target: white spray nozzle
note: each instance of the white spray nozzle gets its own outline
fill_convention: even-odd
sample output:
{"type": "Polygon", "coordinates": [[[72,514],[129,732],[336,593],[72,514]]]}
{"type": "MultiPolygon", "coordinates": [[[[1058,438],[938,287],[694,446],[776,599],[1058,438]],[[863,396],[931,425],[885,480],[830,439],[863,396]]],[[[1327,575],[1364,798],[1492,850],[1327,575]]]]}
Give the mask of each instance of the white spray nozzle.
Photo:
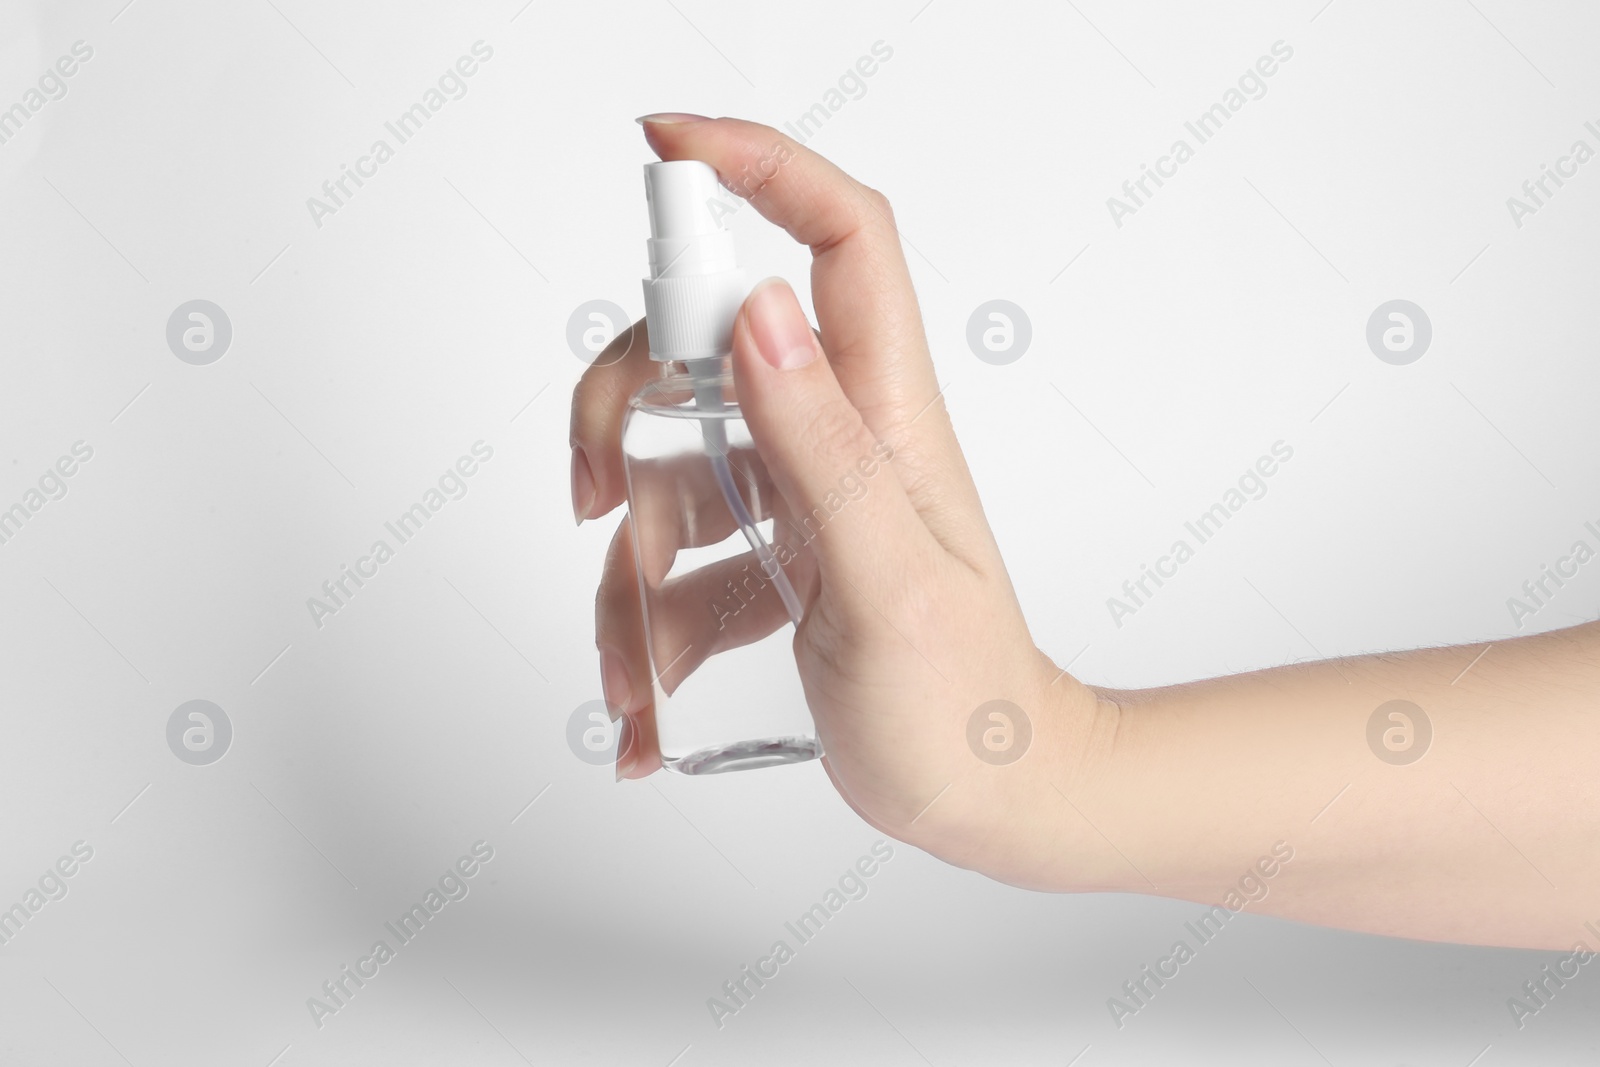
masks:
{"type": "Polygon", "coordinates": [[[645,165],[644,172],[652,235],[648,243],[651,277],[642,282],[652,358],[663,361],[715,360],[730,354],[733,321],[748,289],[743,271],[738,268],[732,236],[720,223],[718,211],[720,188],[715,169],[700,161],[672,161],[645,165]]]}
{"type": "Polygon", "coordinates": [[[708,235],[722,229],[709,207],[715,200],[720,188],[715,170],[707,164],[697,161],[673,161],[645,165],[646,198],[649,204],[652,237],[659,239],[682,238],[708,235]]]}

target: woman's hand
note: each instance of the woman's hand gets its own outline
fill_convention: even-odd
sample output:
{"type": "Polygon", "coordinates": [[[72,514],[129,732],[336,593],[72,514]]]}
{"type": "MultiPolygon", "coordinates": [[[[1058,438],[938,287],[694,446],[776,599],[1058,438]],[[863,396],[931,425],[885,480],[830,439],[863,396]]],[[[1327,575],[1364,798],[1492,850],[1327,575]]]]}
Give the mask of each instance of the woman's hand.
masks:
{"type": "MultiPolygon", "coordinates": [[[[915,296],[887,199],[772,128],[736,120],[663,115],[643,120],[648,140],[663,160],[697,159],[713,165],[730,188],[813,252],[812,289],[821,338],[813,332],[790,287],[774,279],[756,286],[737,315],[732,364],[740,405],[779,497],[778,510],[806,516],[867,463],[875,470],[864,491],[820,525],[796,584],[807,606],[793,648],[809,705],[826,752],[824,767],[843,798],[872,826],[954,862],[1022,885],[1045,882],[1029,842],[1050,837],[1102,707],[1097,695],[1061,671],[1033,644],[940,396],[915,296]],[[1015,763],[982,758],[969,741],[969,721],[992,700],[1016,705],[982,726],[1029,748],[1015,763]]],[[[575,392],[572,421],[574,504],[579,520],[605,514],[625,499],[620,433],[628,397],[655,373],[640,322],[588,370],[575,392]]],[[[607,700],[627,715],[631,741],[619,759],[618,777],[642,777],[660,766],[630,527],[624,520],[609,553],[597,601],[597,639],[607,700]]]]}

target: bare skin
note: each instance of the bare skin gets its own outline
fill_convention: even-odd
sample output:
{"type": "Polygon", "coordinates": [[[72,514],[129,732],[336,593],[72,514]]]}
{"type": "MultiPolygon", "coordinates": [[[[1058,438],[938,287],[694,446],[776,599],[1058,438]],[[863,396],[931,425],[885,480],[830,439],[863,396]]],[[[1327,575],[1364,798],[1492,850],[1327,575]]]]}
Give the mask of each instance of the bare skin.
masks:
{"type": "MultiPolygon", "coordinates": [[[[812,250],[816,333],[785,283],[762,283],[745,302],[735,327],[733,364],[741,405],[776,491],[776,513],[807,514],[865,455],[893,451],[868,491],[820,530],[790,574],[807,608],[793,648],[833,785],[871,826],[950,862],[1018,886],[1047,891],[1125,890],[1215,904],[1244,891],[1250,911],[1387,935],[1467,943],[1560,949],[1600,947],[1600,623],[1493,644],[1351,658],[1134,692],[1092,688],[1071,677],[1034,646],[939,393],[917,303],[887,200],[772,128],[731,119],[655,115],[641,121],[660,158],[705,160],[764,216],[812,250]],[[975,758],[966,724],[979,706],[1001,698],[1024,710],[1034,735],[1023,759],[999,767],[975,758]],[[1368,719],[1392,699],[1424,708],[1433,736],[1424,758],[1404,765],[1382,761],[1368,745],[1368,719]]],[[[660,767],[630,528],[625,520],[612,544],[597,599],[597,639],[606,698],[627,716],[631,738],[617,777],[642,778],[660,767]]],[[[625,501],[619,434],[628,396],[656,373],[639,323],[585,374],[573,399],[574,507],[579,521],[604,515],[625,501]]],[[[757,637],[787,623],[779,610],[741,620],[757,637]]]]}

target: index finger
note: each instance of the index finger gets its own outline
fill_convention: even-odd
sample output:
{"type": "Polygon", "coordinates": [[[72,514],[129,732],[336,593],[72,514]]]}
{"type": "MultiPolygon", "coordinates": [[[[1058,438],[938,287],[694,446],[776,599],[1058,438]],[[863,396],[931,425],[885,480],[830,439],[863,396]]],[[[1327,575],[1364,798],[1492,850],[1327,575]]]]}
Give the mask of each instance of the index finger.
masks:
{"type": "Polygon", "coordinates": [[[897,448],[910,456],[954,448],[953,436],[942,418],[911,425],[939,393],[911,280],[887,199],[817,154],[770,127],[737,119],[671,115],[642,118],[648,141],[663,160],[697,159],[713,165],[727,187],[813,252],[812,291],[822,342],[842,388],[871,430],[881,438],[894,437],[897,448]]]}

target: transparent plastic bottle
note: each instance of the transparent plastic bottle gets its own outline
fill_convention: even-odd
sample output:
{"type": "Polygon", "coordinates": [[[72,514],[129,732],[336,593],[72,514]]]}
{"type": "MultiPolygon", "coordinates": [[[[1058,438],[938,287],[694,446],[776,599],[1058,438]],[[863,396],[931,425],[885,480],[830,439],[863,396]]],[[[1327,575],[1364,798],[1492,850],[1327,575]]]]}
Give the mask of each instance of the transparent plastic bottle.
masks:
{"type": "Polygon", "coordinates": [[[651,666],[658,738],[664,766],[683,774],[705,774],[799,762],[823,755],[793,660],[792,641],[799,610],[795,587],[805,588],[814,570],[810,552],[795,536],[739,411],[726,358],[711,367],[664,361],[662,377],[646,384],[631,400],[622,439],[634,548],[651,666]]]}

